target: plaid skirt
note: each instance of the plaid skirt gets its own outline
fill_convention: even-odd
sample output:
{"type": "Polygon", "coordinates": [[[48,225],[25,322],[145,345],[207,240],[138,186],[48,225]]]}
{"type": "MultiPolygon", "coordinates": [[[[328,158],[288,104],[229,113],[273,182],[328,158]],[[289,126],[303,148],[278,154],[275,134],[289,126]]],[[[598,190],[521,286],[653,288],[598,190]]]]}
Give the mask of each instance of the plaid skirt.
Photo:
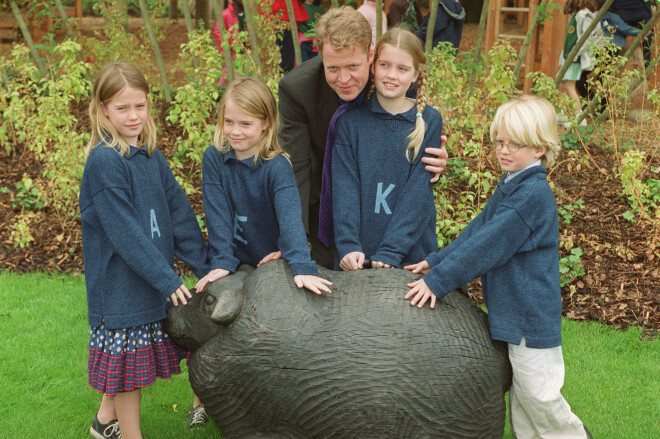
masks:
{"type": "Polygon", "coordinates": [[[102,324],[91,328],[90,335],[88,368],[89,384],[96,390],[112,397],[119,392],[128,392],[152,385],[156,378],[169,379],[172,375],[181,373],[180,361],[191,356],[190,352],[176,345],[164,331],[161,321],[124,329],[108,329],[102,324]]]}

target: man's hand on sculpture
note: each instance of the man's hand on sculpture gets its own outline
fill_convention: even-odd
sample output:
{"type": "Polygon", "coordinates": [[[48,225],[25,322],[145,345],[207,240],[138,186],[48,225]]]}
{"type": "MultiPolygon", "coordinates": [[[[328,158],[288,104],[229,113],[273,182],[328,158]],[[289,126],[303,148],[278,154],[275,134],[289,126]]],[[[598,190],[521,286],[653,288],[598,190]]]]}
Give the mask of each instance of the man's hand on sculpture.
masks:
{"type": "Polygon", "coordinates": [[[365,254],[361,252],[355,251],[347,254],[342,258],[339,264],[340,268],[345,271],[354,271],[362,269],[365,258],[365,254]]]}
{"type": "Polygon", "coordinates": [[[436,157],[422,157],[422,162],[426,164],[425,169],[426,170],[434,175],[429,182],[436,183],[439,179],[441,174],[446,167],[448,155],[445,145],[447,141],[447,137],[442,134],[440,148],[435,148],[429,147],[425,148],[425,152],[436,157]]]}

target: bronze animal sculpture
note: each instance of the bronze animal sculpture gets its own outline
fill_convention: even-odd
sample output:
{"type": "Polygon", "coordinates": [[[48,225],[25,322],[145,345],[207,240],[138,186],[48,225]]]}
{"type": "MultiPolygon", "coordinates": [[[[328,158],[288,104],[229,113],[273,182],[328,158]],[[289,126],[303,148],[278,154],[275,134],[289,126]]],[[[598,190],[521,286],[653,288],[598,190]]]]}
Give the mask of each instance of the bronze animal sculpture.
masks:
{"type": "Polygon", "coordinates": [[[193,388],[226,438],[314,439],[319,438],[502,438],[505,419],[504,395],[510,385],[511,371],[505,344],[490,340],[486,314],[455,290],[436,304],[436,309],[412,307],[404,298],[406,284],[419,277],[400,269],[363,270],[355,272],[333,272],[319,267],[319,275],[333,281],[332,294],[320,296],[296,288],[286,262],[281,260],[268,263],[255,270],[243,267],[236,273],[209,285],[186,306],[170,307],[165,328],[176,342],[194,351],[189,368],[189,377],[193,388]]]}

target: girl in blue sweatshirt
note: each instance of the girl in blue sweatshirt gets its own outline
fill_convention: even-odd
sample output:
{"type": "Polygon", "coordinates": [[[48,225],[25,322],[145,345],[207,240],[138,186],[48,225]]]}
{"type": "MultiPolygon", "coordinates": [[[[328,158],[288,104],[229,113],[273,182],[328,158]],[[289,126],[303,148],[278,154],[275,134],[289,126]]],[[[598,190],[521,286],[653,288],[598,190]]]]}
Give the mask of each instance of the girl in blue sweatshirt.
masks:
{"type": "Polygon", "coordinates": [[[105,65],[96,78],[89,110],[92,132],[86,151],[87,159],[81,184],[79,200],[89,320],[91,327],[88,369],[90,386],[104,394],[98,414],[94,418],[90,432],[97,438],[120,437],[119,427],[125,438],[140,438],[140,389],[151,385],[157,377],[167,379],[180,372],[179,361],[187,356],[187,352],[175,345],[163,330],[162,324],[169,302],[186,304],[191,294],[172,268],[175,255],[191,266],[198,277],[208,272],[207,249],[194,213],[185,194],[175,179],[163,155],[156,147],[156,130],[149,108],[149,87],[142,73],[131,64],[115,62],[105,65]]]}
{"type": "Polygon", "coordinates": [[[558,242],[558,213],[553,193],[546,179],[545,168],[553,163],[560,149],[554,107],[544,98],[527,95],[504,104],[497,111],[490,130],[495,156],[505,174],[481,213],[471,221],[457,238],[440,251],[429,254],[425,260],[405,268],[425,276],[409,285],[410,291],[404,296],[420,308],[430,299],[431,308],[449,292],[477,277],[481,277],[484,299],[487,307],[491,338],[508,343],[508,352],[513,372],[513,379],[509,395],[512,430],[516,438],[554,437],[583,439],[591,436],[560,393],[565,374],[561,346],[561,306],[558,242]]]}
{"type": "Polygon", "coordinates": [[[209,247],[211,271],[196,284],[197,292],[201,292],[208,283],[215,281],[235,271],[241,262],[257,266],[282,257],[288,262],[298,288],[305,288],[317,294],[330,293],[331,282],[317,276],[317,268],[311,257],[302,221],[302,212],[296,183],[290,161],[277,141],[277,105],[270,89],[262,82],[254,78],[243,77],[234,80],[223,95],[214,137],[214,145],[206,149],[203,158],[202,191],[209,238],[209,247]]]}
{"type": "Polygon", "coordinates": [[[337,252],[336,267],[346,271],[362,269],[365,259],[371,259],[373,268],[390,267],[419,261],[438,247],[435,233],[436,215],[432,187],[428,182],[428,175],[421,160],[420,150],[438,143],[442,130],[442,118],[436,110],[426,104],[425,56],[419,39],[412,33],[401,28],[394,28],[387,31],[377,42],[372,67],[374,84],[376,93],[361,106],[345,113],[338,119],[332,158],[332,182],[334,235],[337,252]],[[413,82],[417,83],[417,101],[407,98],[406,93],[413,82]]]}

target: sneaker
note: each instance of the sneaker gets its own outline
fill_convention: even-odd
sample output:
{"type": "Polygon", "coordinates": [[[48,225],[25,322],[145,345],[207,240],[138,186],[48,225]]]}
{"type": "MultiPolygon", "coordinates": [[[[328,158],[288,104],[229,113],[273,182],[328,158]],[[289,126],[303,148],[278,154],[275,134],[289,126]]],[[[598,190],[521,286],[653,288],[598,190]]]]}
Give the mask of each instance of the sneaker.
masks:
{"type": "Polygon", "coordinates": [[[190,428],[199,427],[204,427],[208,420],[208,415],[203,404],[193,408],[188,414],[188,423],[190,428]]]}
{"type": "Polygon", "coordinates": [[[90,430],[90,434],[98,439],[122,439],[119,427],[118,419],[113,420],[106,424],[101,424],[96,415],[95,416],[92,423],[90,430]]]}
{"type": "Polygon", "coordinates": [[[586,426],[583,425],[585,432],[587,436],[587,439],[593,439],[592,436],[586,426]]]}

